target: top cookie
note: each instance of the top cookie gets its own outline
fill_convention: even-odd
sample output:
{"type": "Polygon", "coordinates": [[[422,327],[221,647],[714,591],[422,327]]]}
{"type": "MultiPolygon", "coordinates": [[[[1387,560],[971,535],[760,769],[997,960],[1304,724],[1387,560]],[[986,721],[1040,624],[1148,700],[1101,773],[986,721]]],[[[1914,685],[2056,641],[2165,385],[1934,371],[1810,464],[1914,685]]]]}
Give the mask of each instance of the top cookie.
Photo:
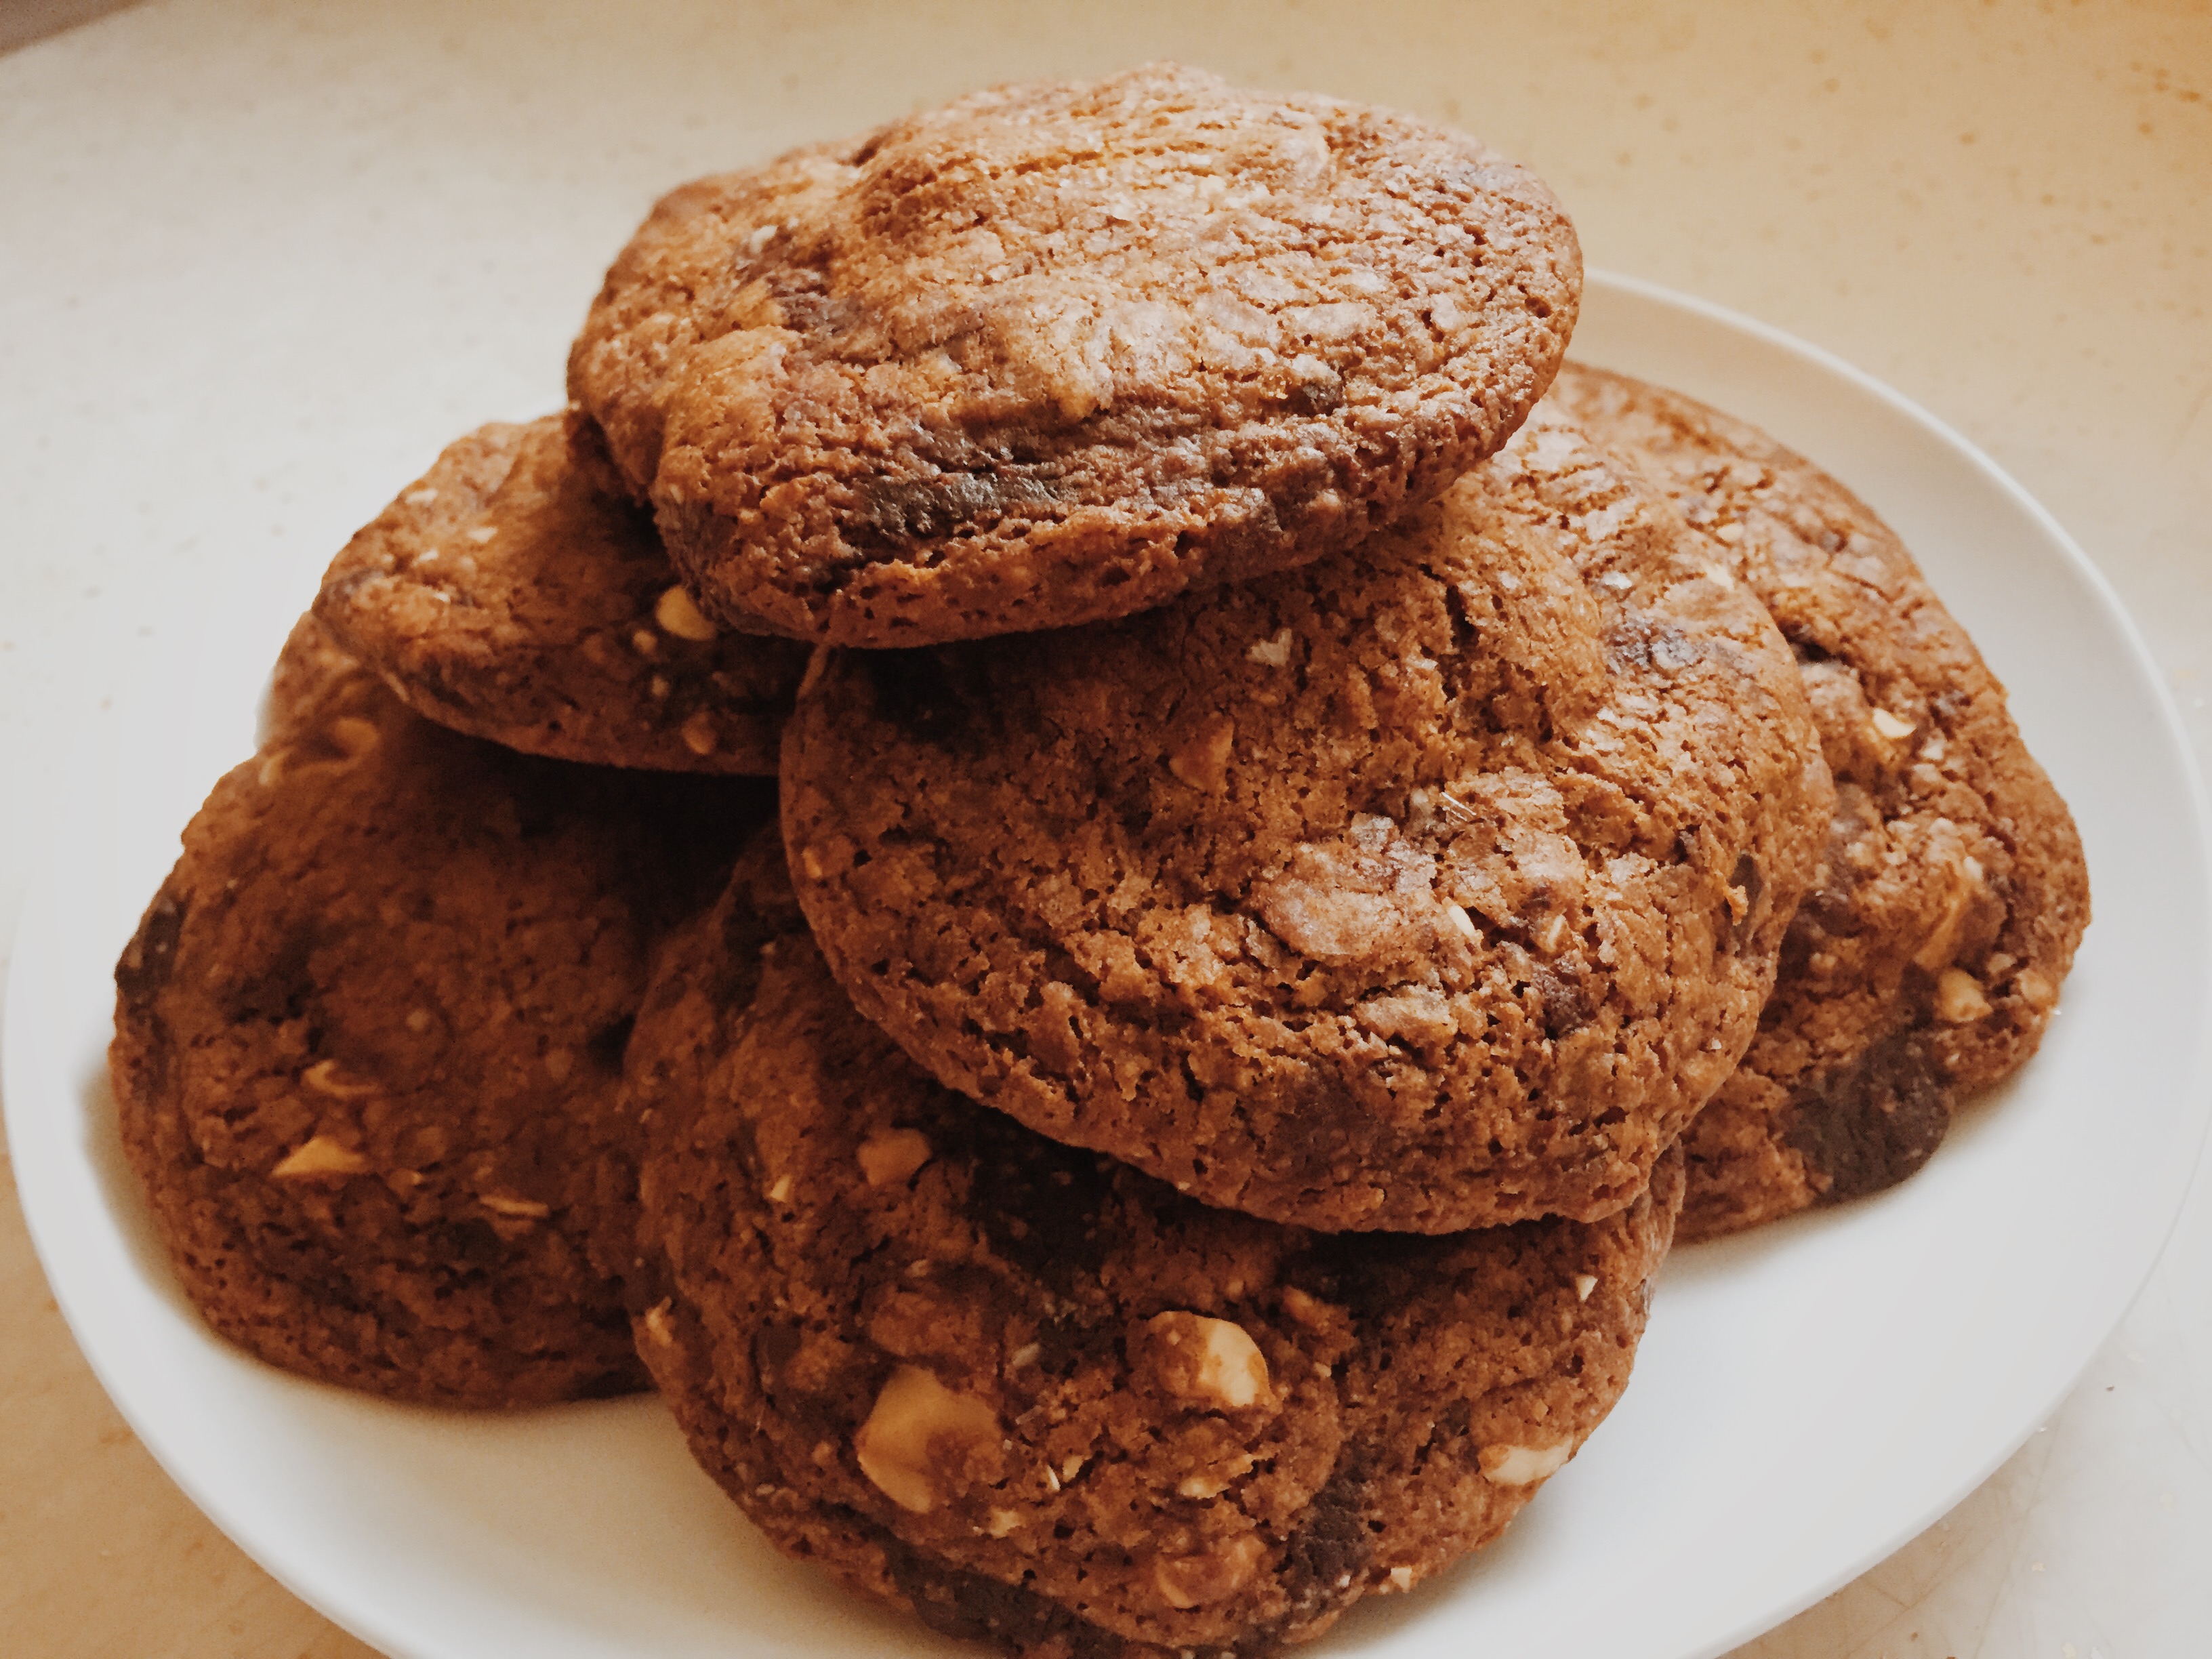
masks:
{"type": "Polygon", "coordinates": [[[1554,1213],[1589,1220],[1620,1208],[1750,1042],[1788,918],[1810,880],[1832,799],[1800,680],[1774,624],[1656,490],[1540,411],[1510,444],[1407,522],[1346,555],[1114,625],[902,653],[825,653],[809,676],[784,740],[784,823],[799,896],[830,963],[858,1006],[941,1079],[1059,1139],[1111,1153],[1210,1203],[1322,1228],[1445,1231],[1554,1213]]]}
{"type": "Polygon", "coordinates": [[[722,632],[684,594],[647,519],[628,499],[587,417],[570,412],[520,426],[495,422],[455,442],[335,558],[313,607],[338,643],[376,671],[408,706],[434,722],[516,749],[551,757],[636,769],[764,775],[775,771],[777,738],[806,658],[802,646],[722,632]]]}
{"type": "Polygon", "coordinates": [[[1766,605],[1796,653],[1838,797],[1819,881],[1793,921],[1758,1040],[1686,1137],[1691,1169],[1684,1237],[1711,1237],[1890,1185],[1922,1166],[1944,1136],[1957,1098],[2010,1074],[2038,1046],[2089,915],[2087,866],[2069,811],[2020,738],[1999,684],[1892,530],[1842,484],[1761,432],[1686,397],[1621,375],[1569,365],[1548,400],[1646,471],[1714,540],[1713,550],[1766,605]]]}
{"type": "Polygon", "coordinates": [[[856,139],[684,186],[663,200],[612,268],[569,359],[571,394],[599,418],[630,486],[653,501],[670,551],[708,607],[735,627],[869,647],[955,640],[1125,616],[1183,591],[1301,563],[1376,531],[1504,441],[1555,373],[1579,303],[1580,252],[1563,210],[1532,174],[1465,136],[1398,114],[1318,97],[1247,94],[1205,73],[1158,64],[1098,82],[1036,82],[979,94],[856,139]]]}

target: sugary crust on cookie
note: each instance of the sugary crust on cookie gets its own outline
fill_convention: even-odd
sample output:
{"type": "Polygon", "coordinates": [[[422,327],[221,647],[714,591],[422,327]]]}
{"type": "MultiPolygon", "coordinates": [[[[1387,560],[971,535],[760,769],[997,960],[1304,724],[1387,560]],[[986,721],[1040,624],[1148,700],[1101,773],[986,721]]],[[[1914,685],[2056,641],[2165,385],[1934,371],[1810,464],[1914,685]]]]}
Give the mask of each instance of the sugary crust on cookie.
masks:
{"type": "Polygon", "coordinates": [[[942,1080],[1055,1138],[1121,1158],[1206,1201],[1312,1226],[1445,1231],[1554,1213],[1590,1219],[1623,1206],[1751,1039],[1787,920],[1810,880],[1832,799],[1799,678],[1771,622],[1657,493],[1556,419],[1539,419],[1433,505],[1348,555],[1107,627],[900,653],[825,653],[803,689],[784,747],[784,823],[801,900],[833,968],[858,1005],[942,1080]]]}
{"type": "Polygon", "coordinates": [[[706,617],[680,586],[647,516],[628,501],[589,419],[573,412],[522,425],[490,424],[458,441],[340,552],[326,574],[314,611],[343,647],[374,666],[415,711],[443,725],[532,753],[599,764],[664,770],[773,774],[777,737],[807,654],[797,643],[725,632],[706,617]]]}
{"type": "Polygon", "coordinates": [[[1048,1140],[937,1086],[849,1006],[795,917],[763,949],[763,907],[753,894],[694,928],[674,990],[632,1047],[633,1096],[649,1116],[643,1209],[649,1261],[632,1282],[638,1345],[701,1462],[780,1547],[947,1631],[1041,1656],[1263,1651],[1317,1634],[1361,1595],[1403,1589],[1492,1538],[1603,1418],[1624,1387],[1681,1188],[1680,1157],[1664,1159],[1645,1196],[1602,1223],[1545,1222],[1455,1237],[1319,1236],[1200,1206],[1124,1166],[1048,1140]],[[655,1066],[671,1087],[638,1085],[655,1066]]]}
{"type": "Polygon", "coordinates": [[[599,418],[632,489],[653,500],[671,552],[710,608],[736,626],[854,646],[905,646],[1124,616],[1197,586],[1298,564],[1370,534],[1505,440],[1549,381],[1571,331],[1580,295],[1580,253],[1566,216],[1534,175],[1462,135],[1395,113],[1317,97],[1247,94],[1202,72],[1157,64],[1097,82],[1033,82],[979,94],[866,135],[685,186],[664,199],[613,267],[570,357],[570,393],[599,418]]]}
{"type": "Polygon", "coordinates": [[[223,778],[185,832],[184,852],[118,963],[117,1032],[110,1058],[124,1144],[185,1292],[219,1332],[267,1360],[305,1375],[396,1397],[447,1404],[517,1406],[641,1386],[617,1291],[585,1260],[599,1200],[592,1148],[618,1079],[621,1049],[643,990],[648,942],[686,906],[704,902],[743,829],[770,810],[762,785],[590,770],[513,754],[422,721],[359,669],[326,672],[304,701],[289,701],[264,751],[223,778]]]}
{"type": "Polygon", "coordinates": [[[2090,913],[2086,866],[2070,814],[2021,741],[2000,685],[1894,534],[1845,487],[1762,433],[1678,393],[1577,364],[1564,372],[1551,398],[1606,444],[1632,456],[1677,501],[1771,612],[1797,653],[1838,797],[1820,874],[1786,937],[1777,988],[1746,1060],[1686,1136],[1691,1170],[1684,1237],[1717,1235],[1894,1183],[1922,1165],[1942,1138],[1957,1100],[2013,1073],[2037,1048],[2090,913]]]}

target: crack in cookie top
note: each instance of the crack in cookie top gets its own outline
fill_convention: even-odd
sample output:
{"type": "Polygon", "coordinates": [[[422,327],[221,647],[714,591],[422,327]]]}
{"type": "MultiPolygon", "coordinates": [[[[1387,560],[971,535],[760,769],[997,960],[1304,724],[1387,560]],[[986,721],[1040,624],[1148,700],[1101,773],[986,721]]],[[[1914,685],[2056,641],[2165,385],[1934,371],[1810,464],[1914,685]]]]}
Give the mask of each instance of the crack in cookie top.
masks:
{"type": "Polygon", "coordinates": [[[1510,444],[1411,520],[1341,556],[1112,625],[904,653],[824,653],[803,687],[784,747],[784,822],[800,898],[833,968],[858,1005],[940,1079],[1055,1138],[1113,1154],[1209,1202],[1313,1226],[1442,1231],[1554,1213],[1590,1218],[1620,1207],[1750,1041],[1785,924],[1811,877],[1832,798],[1799,677],[1771,621],[1655,490],[1541,410],[1510,444]]]}
{"type": "Polygon", "coordinates": [[[1766,604],[1796,654],[1838,796],[1819,879],[1790,926],[1772,999],[1746,1060],[1685,1136],[1692,1168],[1685,1234],[1710,1237],[1892,1185],[1923,1166],[1946,1134],[1955,1100],[2008,1076],[2035,1051],[2090,914],[2085,861],[2071,817],[2009,718],[2002,689],[1893,532],[1841,483],[1761,432],[1680,394],[1619,374],[1569,365],[1548,400],[1641,466],[1712,539],[1712,554],[1766,604]]]}
{"type": "Polygon", "coordinates": [[[1509,436],[1556,372],[1579,303],[1580,252],[1564,211],[1534,175],[1463,135],[1395,113],[1317,97],[1247,94],[1206,74],[1158,64],[1099,82],[1031,82],[976,94],[842,145],[820,146],[681,188],[662,201],[612,268],[570,357],[571,392],[601,422],[631,488],[653,500],[671,550],[708,606],[736,627],[860,647],[920,644],[1113,617],[1160,604],[1182,590],[1295,565],[1360,538],[1434,493],[1509,436]]]}
{"type": "Polygon", "coordinates": [[[589,419],[573,410],[521,425],[491,423],[458,441],[343,548],[329,568],[313,608],[337,641],[374,669],[410,708],[441,725],[533,754],[605,765],[658,770],[772,775],[781,726],[806,660],[802,645],[720,630],[681,587],[647,515],[628,500],[589,419]]]}

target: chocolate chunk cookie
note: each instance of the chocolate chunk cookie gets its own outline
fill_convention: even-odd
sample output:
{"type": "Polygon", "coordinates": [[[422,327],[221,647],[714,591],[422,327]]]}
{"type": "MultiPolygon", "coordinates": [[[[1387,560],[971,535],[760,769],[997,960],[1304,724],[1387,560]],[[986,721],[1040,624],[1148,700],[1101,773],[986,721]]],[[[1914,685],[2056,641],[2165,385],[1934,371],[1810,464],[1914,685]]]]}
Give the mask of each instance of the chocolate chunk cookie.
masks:
{"type": "Polygon", "coordinates": [[[683,187],[663,200],[612,268],[570,357],[570,392],[600,421],[631,488],[651,499],[671,552],[708,609],[736,627],[860,647],[900,647],[1119,617],[1183,591],[1297,564],[1358,540],[1439,489],[1510,434],[1553,374],[1579,305],[1580,252],[1564,211],[1534,176],[1465,136],[1401,115],[1318,97],[1249,94],[1201,72],[1158,64],[1097,82],[1033,82],[979,94],[853,139],[683,187]]]}
{"type": "Polygon", "coordinates": [[[1774,624],[1658,492],[1557,418],[1539,418],[1436,503],[1347,555],[1109,626],[904,653],[825,653],[803,689],[784,745],[784,822],[803,905],[853,1000],[939,1079],[1056,1139],[1121,1158],[1206,1201],[1314,1227],[1449,1231],[1555,1213],[1589,1220],[1623,1206],[1751,1040],[1786,923],[1811,879],[1832,799],[1800,679],[1774,624]]]}
{"type": "Polygon", "coordinates": [[[1650,472],[1715,542],[1714,552],[1768,607],[1795,649],[1838,792],[1821,874],[1787,934],[1777,988],[1743,1063],[1685,1137],[1691,1165],[1684,1237],[1714,1236],[1892,1184],[1922,1166],[1943,1137],[1957,1100],[2013,1073],[2037,1048],[2090,913],[2086,866],[2071,817],[2008,717],[2002,689],[1893,533],[1846,488],[1762,433],[1679,394],[1620,375],[1571,366],[1549,400],[1650,472]]]}
{"type": "Polygon", "coordinates": [[[1679,1155],[1662,1160],[1645,1195],[1601,1223],[1550,1221],[1454,1236],[1317,1235],[1201,1206],[1122,1165],[1048,1140],[936,1085],[848,1005],[794,915],[767,945],[757,886],[696,928],[664,1018],[632,1044],[633,1085],[658,1067],[674,1086],[642,1092],[650,1122],[643,1187],[648,1268],[635,1279],[638,1346],[702,1462],[779,1547],[950,1632],[1041,1656],[1257,1653],[1318,1633],[1362,1595],[1405,1589],[1494,1536],[1602,1419],[1624,1388],[1682,1186],[1679,1155]]]}
{"type": "Polygon", "coordinates": [[[709,900],[744,830],[770,816],[766,785],[613,772],[523,757],[422,721],[365,672],[309,656],[320,681],[282,705],[269,747],[222,779],[185,832],[184,852],[120,961],[112,1072],[124,1141],[185,1291],[218,1332],[267,1360],[307,1376],[396,1397],[448,1404],[509,1407],[641,1386],[618,1291],[586,1259],[600,1195],[593,1153],[618,1082],[621,1053],[644,989],[647,946],[671,921],[709,900]]]}
{"type": "Polygon", "coordinates": [[[457,442],[341,552],[327,573],[314,610],[340,645],[372,665],[415,711],[453,728],[535,754],[608,765],[666,770],[773,774],[777,736],[806,659],[804,646],[725,632],[702,613],[679,584],[646,514],[629,502],[588,419],[573,412],[522,425],[490,424],[457,442]]]}

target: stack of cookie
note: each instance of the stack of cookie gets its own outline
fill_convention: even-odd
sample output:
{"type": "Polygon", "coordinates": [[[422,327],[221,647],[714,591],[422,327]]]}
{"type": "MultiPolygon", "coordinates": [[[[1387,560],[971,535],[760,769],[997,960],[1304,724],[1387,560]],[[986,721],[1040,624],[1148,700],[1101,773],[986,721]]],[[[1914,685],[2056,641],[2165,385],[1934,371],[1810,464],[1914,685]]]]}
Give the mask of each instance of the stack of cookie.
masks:
{"type": "Polygon", "coordinates": [[[218,785],[122,964],[114,1069],[126,1141],[186,1287],[218,1329],[278,1364],[390,1395],[487,1405],[656,1385],[704,1465],[779,1547],[945,1629],[1039,1655],[1259,1650],[1316,1634],[1363,1595],[1403,1589],[1494,1536],[1619,1399],[1668,1247],[1880,1188],[1926,1161],[1959,1098],[2014,1069],[2035,1047],[2087,915],[2079,843],[1970,642],[1864,505],[1794,453],[1677,394],[1564,362],[1581,283],[1572,228],[1538,180],[1468,137],[1401,116],[1156,66],[1102,82],[1007,88],[670,195],[617,261],[571,355],[569,412],[464,438],[340,555],[279,667],[263,750],[218,785]]]}

